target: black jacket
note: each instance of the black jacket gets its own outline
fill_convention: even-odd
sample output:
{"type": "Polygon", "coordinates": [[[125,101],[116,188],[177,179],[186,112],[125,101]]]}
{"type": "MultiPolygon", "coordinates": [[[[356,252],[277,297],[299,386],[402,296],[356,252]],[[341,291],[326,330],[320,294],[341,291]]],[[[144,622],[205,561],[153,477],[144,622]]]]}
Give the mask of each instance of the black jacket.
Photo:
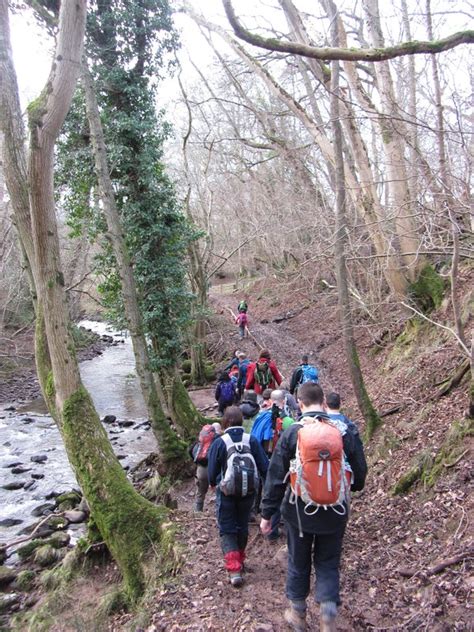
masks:
{"type": "MultiPolygon", "coordinates": [[[[282,435],[273,453],[265,482],[262,504],[262,518],[269,519],[281,507],[282,515],[285,520],[295,528],[299,528],[298,517],[295,505],[288,503],[291,490],[289,483],[285,479],[290,467],[290,461],[296,457],[297,434],[302,425],[293,424],[282,435]]],[[[347,512],[343,517],[331,509],[321,509],[315,514],[309,517],[304,511],[304,503],[298,498],[298,511],[303,532],[313,534],[328,534],[337,532],[344,529],[347,521],[347,512]]],[[[356,426],[348,427],[343,439],[344,451],[353,471],[354,481],[351,487],[351,491],[358,491],[363,489],[367,472],[367,467],[363,447],[356,426]]],[[[326,416],[325,413],[313,412],[305,412],[303,416],[326,416]]]]}
{"type": "Polygon", "coordinates": [[[289,389],[291,394],[294,395],[296,389],[299,385],[303,378],[303,374],[302,367],[300,364],[294,371],[291,378],[290,385],[290,389],[289,389]]]}

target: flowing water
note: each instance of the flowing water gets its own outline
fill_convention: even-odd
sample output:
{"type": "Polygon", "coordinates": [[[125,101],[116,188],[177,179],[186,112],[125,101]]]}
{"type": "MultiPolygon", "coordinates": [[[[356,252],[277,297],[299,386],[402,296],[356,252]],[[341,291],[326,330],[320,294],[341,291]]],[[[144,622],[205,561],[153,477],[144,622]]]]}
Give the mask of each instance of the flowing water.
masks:
{"type": "MultiPolygon", "coordinates": [[[[30,514],[36,506],[49,501],[45,498],[52,492],[68,491],[78,485],[68,462],[59,432],[53,420],[46,414],[43,400],[34,400],[12,411],[0,410],[0,520],[22,520],[18,525],[0,526],[0,541],[11,541],[20,530],[39,520],[30,514]],[[29,489],[5,490],[3,485],[23,481],[29,489]],[[31,461],[31,457],[48,457],[42,462],[31,461]],[[14,467],[27,470],[13,474],[14,467]]],[[[103,354],[80,364],[81,376],[92,397],[100,417],[115,415],[118,421],[111,424],[104,424],[120,462],[127,470],[157,448],[154,437],[146,421],[146,412],[135,371],[134,358],[130,338],[122,333],[111,330],[106,324],[92,321],[81,321],[80,325],[90,329],[101,335],[106,334],[113,337],[115,343],[105,349],[103,354]],[[119,424],[124,421],[134,421],[133,426],[125,427],[119,424]]]]}

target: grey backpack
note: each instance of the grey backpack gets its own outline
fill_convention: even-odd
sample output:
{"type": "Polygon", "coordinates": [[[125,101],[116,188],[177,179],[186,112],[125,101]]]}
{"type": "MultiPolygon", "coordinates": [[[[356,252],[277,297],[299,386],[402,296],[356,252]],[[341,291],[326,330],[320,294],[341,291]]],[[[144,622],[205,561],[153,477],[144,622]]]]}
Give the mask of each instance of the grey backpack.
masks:
{"type": "Polygon", "coordinates": [[[240,442],[234,442],[228,433],[224,433],[221,437],[226,445],[227,453],[227,468],[224,476],[220,483],[220,488],[223,494],[228,496],[245,497],[254,493],[258,490],[259,484],[259,475],[255,460],[251,452],[250,443],[250,435],[244,432],[240,442]]]}

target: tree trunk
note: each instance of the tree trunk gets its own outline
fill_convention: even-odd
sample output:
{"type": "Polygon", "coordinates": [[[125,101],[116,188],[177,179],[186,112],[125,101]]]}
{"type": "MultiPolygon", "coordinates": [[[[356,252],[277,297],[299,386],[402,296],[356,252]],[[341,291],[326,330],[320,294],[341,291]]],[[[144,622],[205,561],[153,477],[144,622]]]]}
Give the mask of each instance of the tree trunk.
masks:
{"type": "MultiPolygon", "coordinates": [[[[406,273],[411,282],[417,279],[417,273],[422,267],[422,258],[416,254],[420,244],[417,234],[416,224],[412,217],[413,207],[408,186],[408,179],[402,142],[402,135],[397,128],[402,125],[400,112],[397,107],[390,68],[388,61],[381,61],[375,64],[375,68],[380,96],[383,116],[379,119],[385,153],[389,208],[394,218],[395,231],[400,247],[401,255],[405,265],[406,273]]],[[[381,27],[378,0],[364,0],[364,7],[366,12],[368,25],[374,45],[378,48],[383,48],[385,44],[381,27]]]]}
{"type": "Polygon", "coordinates": [[[85,91],[87,115],[90,129],[96,171],[104,213],[108,229],[108,233],[116,260],[121,282],[121,288],[126,320],[132,341],[136,368],[144,401],[165,467],[174,462],[177,466],[185,458],[186,448],[173,431],[165,415],[158,396],[154,375],[151,369],[147,343],[141,316],[135,279],[116,204],[107,159],[107,152],[92,76],[83,64],[83,83],[85,91]]]}
{"type": "MultiPolygon", "coordinates": [[[[90,506],[92,515],[104,539],[122,571],[128,595],[134,599],[140,596],[144,581],[143,557],[151,542],[160,538],[163,512],[136,493],[115,456],[88,394],[81,383],[78,366],[68,328],[69,324],[59,252],[59,244],[55,214],[53,182],[54,144],[68,110],[79,70],[85,24],[86,6],[85,0],[77,0],[77,3],[61,3],[57,49],[47,86],[40,97],[29,106],[29,122],[31,134],[29,164],[29,198],[34,255],[31,260],[38,297],[38,334],[37,357],[38,371],[52,415],[57,418],[68,456],[79,483],[90,506]],[[51,361],[51,370],[46,374],[45,358],[48,350],[51,361]]],[[[0,18],[4,49],[11,51],[9,36],[7,0],[0,0],[0,18]]],[[[21,154],[23,145],[22,136],[13,136],[11,151],[21,154]]],[[[21,204],[20,215],[26,208],[24,200],[13,187],[9,194],[21,204]]],[[[16,79],[13,73],[8,84],[9,94],[17,94],[16,79]]]]}
{"type": "MultiPolygon", "coordinates": [[[[344,166],[342,144],[342,130],[340,120],[339,101],[340,97],[339,84],[339,61],[331,61],[331,81],[330,108],[335,160],[336,222],[336,238],[335,253],[339,309],[344,345],[352,382],[360,410],[366,422],[366,437],[370,438],[381,422],[373,406],[366,390],[361,370],[354,336],[347,279],[346,259],[345,250],[347,246],[346,204],[345,193],[344,166]]],[[[332,45],[339,47],[339,40],[337,10],[333,0],[327,0],[328,13],[331,23],[332,45]]]]}

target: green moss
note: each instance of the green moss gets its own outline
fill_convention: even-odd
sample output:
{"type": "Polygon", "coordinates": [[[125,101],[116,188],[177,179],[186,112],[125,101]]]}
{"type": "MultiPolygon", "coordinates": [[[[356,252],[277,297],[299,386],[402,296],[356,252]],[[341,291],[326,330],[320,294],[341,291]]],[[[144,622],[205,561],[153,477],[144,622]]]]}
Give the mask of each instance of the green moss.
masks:
{"type": "Polygon", "coordinates": [[[46,524],[51,527],[55,529],[64,529],[68,524],[67,520],[63,517],[61,516],[51,515],[48,519],[46,524]]]}
{"type": "Polygon", "coordinates": [[[205,363],[204,368],[205,377],[208,382],[214,380],[216,376],[216,368],[214,364],[209,363],[205,363]]]}
{"type": "Polygon", "coordinates": [[[413,464],[406,473],[402,475],[392,489],[392,493],[395,495],[399,495],[408,492],[414,484],[422,478],[423,472],[431,467],[433,461],[431,453],[427,450],[420,453],[416,458],[413,464]]]}
{"type": "Polygon", "coordinates": [[[56,498],[56,502],[60,511],[63,511],[75,508],[81,501],[81,496],[78,492],[72,491],[61,495],[56,498]]]}
{"type": "Polygon", "coordinates": [[[421,475],[422,482],[428,487],[432,487],[440,476],[447,471],[450,465],[453,465],[460,456],[465,452],[466,448],[465,438],[474,435],[474,420],[470,419],[466,419],[461,421],[456,421],[452,424],[445,440],[436,455],[431,467],[424,470],[421,475]]]}
{"type": "Polygon", "coordinates": [[[33,587],[36,580],[36,572],[29,570],[22,570],[18,575],[16,579],[16,583],[21,591],[25,591],[25,592],[29,590],[33,587]]]}
{"type": "Polygon", "coordinates": [[[446,285],[445,281],[434,269],[432,265],[426,264],[421,271],[416,281],[409,285],[408,292],[410,298],[423,313],[428,313],[441,305],[445,291],[446,285]]]}
{"type": "Polygon", "coordinates": [[[40,539],[34,539],[19,548],[17,551],[18,556],[23,560],[30,558],[32,556],[36,549],[44,545],[45,541],[40,539]]]}
{"type": "Polygon", "coordinates": [[[186,374],[190,374],[192,369],[191,360],[187,359],[183,361],[181,365],[181,370],[186,374]]]}
{"type": "Polygon", "coordinates": [[[80,485],[90,508],[92,517],[109,549],[123,574],[125,592],[129,602],[135,602],[141,595],[144,584],[143,564],[150,547],[155,543],[158,549],[161,536],[161,524],[166,514],[164,508],[154,506],[135,491],[116,458],[87,391],[82,387],[65,402],[62,415],[64,439],[68,454],[80,485]]]}
{"type": "Polygon", "coordinates": [[[34,562],[39,565],[43,567],[47,567],[54,563],[58,560],[58,552],[52,545],[48,544],[44,544],[37,548],[34,553],[34,562]]]}

